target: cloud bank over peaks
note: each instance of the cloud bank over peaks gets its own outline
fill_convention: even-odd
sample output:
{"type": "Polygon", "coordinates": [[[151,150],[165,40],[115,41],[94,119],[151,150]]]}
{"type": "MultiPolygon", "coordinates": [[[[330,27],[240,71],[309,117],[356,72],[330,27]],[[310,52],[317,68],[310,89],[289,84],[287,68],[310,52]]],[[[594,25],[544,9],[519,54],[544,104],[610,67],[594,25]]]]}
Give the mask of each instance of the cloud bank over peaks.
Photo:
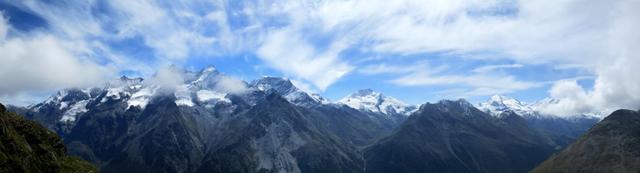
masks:
{"type": "Polygon", "coordinates": [[[637,9],[640,5],[640,1],[616,1],[610,13],[616,18],[612,18],[611,27],[606,31],[609,36],[606,41],[607,46],[602,48],[606,54],[596,59],[592,65],[596,76],[595,83],[592,89],[586,89],[576,83],[576,81],[560,81],[555,84],[549,92],[551,97],[560,99],[557,105],[549,105],[547,111],[551,113],[565,114],[598,111],[606,111],[607,113],[620,108],[635,109],[640,109],[640,80],[637,76],[640,72],[640,68],[635,67],[640,63],[640,36],[637,31],[640,31],[640,23],[637,19],[640,13],[637,9]]]}

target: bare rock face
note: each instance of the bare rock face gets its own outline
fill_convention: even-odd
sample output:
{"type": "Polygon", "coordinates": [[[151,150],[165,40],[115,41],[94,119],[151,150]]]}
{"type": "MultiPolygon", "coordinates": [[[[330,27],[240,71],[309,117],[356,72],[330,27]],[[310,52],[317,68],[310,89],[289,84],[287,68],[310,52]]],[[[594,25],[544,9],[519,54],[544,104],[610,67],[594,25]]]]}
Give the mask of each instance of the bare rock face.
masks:
{"type": "Polygon", "coordinates": [[[557,155],[552,156],[532,171],[537,173],[556,172],[581,172],[585,173],[594,172],[640,172],[640,141],[640,114],[638,111],[626,110],[617,110],[600,122],[574,143],[569,146],[557,155]]]}

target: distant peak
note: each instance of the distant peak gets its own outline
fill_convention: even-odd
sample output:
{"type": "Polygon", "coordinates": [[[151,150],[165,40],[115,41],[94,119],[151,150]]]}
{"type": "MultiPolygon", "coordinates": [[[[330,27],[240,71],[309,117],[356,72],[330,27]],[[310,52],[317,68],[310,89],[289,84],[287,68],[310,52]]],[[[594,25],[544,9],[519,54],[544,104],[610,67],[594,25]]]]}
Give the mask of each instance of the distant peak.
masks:
{"type": "Polygon", "coordinates": [[[259,84],[266,85],[264,84],[273,85],[289,85],[293,86],[292,82],[287,78],[279,77],[278,77],[265,76],[261,78],[253,81],[252,80],[252,84],[259,84]]]}
{"type": "Polygon", "coordinates": [[[510,111],[515,113],[519,115],[530,115],[534,113],[534,112],[531,106],[514,98],[502,95],[493,95],[486,102],[478,104],[478,108],[495,116],[500,116],[504,112],[510,111]]]}
{"type": "Polygon", "coordinates": [[[272,77],[266,76],[259,79],[252,81],[250,85],[260,90],[266,91],[271,89],[275,90],[279,93],[284,94],[292,92],[298,90],[289,79],[280,77],[272,77]]]}
{"type": "Polygon", "coordinates": [[[497,104],[502,105],[508,106],[521,105],[521,106],[525,105],[524,103],[514,98],[502,95],[494,95],[490,97],[486,102],[487,103],[495,105],[497,104]]]}
{"type": "Polygon", "coordinates": [[[501,100],[507,96],[501,95],[495,94],[497,95],[493,95],[489,98],[492,100],[501,100]]]}
{"type": "Polygon", "coordinates": [[[122,75],[120,78],[121,81],[126,81],[124,82],[133,81],[134,81],[140,82],[144,79],[140,77],[134,78],[130,78],[125,75],[122,75]]]}
{"type": "Polygon", "coordinates": [[[366,89],[362,89],[357,91],[357,93],[368,94],[370,94],[376,92],[372,89],[368,88],[366,89]]]}
{"type": "Polygon", "coordinates": [[[443,104],[447,105],[452,104],[457,104],[461,106],[473,106],[472,104],[465,99],[461,98],[457,100],[448,100],[446,99],[438,101],[437,105],[438,104],[443,104]]]}
{"type": "Polygon", "coordinates": [[[287,78],[281,77],[268,76],[264,76],[261,78],[257,80],[264,81],[286,81],[290,82],[291,81],[287,78]]]}
{"type": "Polygon", "coordinates": [[[365,89],[362,89],[357,91],[350,95],[350,97],[361,97],[374,95],[378,96],[382,94],[380,93],[375,91],[369,88],[365,89]]]}
{"type": "Polygon", "coordinates": [[[339,102],[344,104],[355,109],[365,110],[373,112],[377,112],[385,114],[401,114],[408,115],[415,110],[415,106],[408,105],[392,97],[386,96],[382,94],[371,89],[362,89],[355,92],[340,100],[339,102]]]}
{"type": "Polygon", "coordinates": [[[492,95],[489,100],[494,101],[512,100],[517,100],[515,99],[504,95],[500,95],[496,94],[497,95],[492,95]]]}
{"type": "Polygon", "coordinates": [[[201,70],[201,73],[205,73],[217,71],[217,70],[213,65],[209,65],[207,66],[201,70]]]}

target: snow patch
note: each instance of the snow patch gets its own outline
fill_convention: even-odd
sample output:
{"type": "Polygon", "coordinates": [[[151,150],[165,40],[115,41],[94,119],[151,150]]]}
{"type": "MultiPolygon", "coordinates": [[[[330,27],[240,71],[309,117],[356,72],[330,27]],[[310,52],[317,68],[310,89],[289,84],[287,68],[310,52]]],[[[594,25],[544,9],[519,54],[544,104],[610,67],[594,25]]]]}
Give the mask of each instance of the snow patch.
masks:
{"type": "Polygon", "coordinates": [[[377,113],[388,114],[396,114],[409,115],[417,110],[415,106],[411,106],[404,103],[392,97],[382,95],[382,94],[369,89],[360,90],[340,100],[339,102],[348,106],[352,108],[377,113]]]}
{"type": "Polygon", "coordinates": [[[194,103],[189,99],[179,99],[174,102],[179,106],[186,106],[190,107],[194,106],[194,103]]]}
{"type": "Polygon", "coordinates": [[[66,102],[61,102],[60,105],[59,110],[61,110],[67,107],[68,105],[68,103],[66,102]]]}
{"type": "Polygon", "coordinates": [[[61,119],[59,120],[62,122],[74,122],[76,119],[77,115],[83,113],[87,112],[86,106],[89,101],[90,100],[84,100],[80,101],[75,103],[76,104],[71,105],[69,109],[66,111],[64,113],[61,119]]]}
{"type": "Polygon", "coordinates": [[[215,91],[207,90],[200,90],[196,92],[196,95],[199,101],[203,102],[211,100],[217,100],[230,102],[231,101],[224,97],[228,94],[224,93],[215,91]]]}
{"type": "Polygon", "coordinates": [[[191,107],[194,106],[194,102],[193,104],[190,94],[191,96],[191,93],[189,89],[189,85],[184,84],[177,87],[176,86],[176,90],[174,94],[176,98],[176,99],[175,103],[180,106],[187,106],[191,107]]]}
{"type": "Polygon", "coordinates": [[[144,109],[149,102],[151,98],[157,89],[157,87],[146,87],[148,88],[144,88],[133,94],[129,100],[127,101],[128,107],[135,106],[137,106],[141,108],[142,109],[144,109]]]}
{"type": "Polygon", "coordinates": [[[489,98],[486,102],[479,104],[478,109],[482,110],[494,116],[498,116],[507,111],[512,111],[517,114],[523,116],[528,115],[532,115],[536,112],[528,105],[513,98],[508,97],[500,95],[494,95],[489,98]]]}

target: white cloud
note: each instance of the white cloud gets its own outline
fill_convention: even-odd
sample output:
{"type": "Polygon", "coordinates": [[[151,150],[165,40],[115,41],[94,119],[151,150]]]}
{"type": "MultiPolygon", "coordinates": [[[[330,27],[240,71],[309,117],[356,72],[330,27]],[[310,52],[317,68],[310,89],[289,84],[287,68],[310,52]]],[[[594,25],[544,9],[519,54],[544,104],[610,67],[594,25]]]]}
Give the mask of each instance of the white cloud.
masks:
{"type": "Polygon", "coordinates": [[[515,77],[506,75],[497,76],[485,75],[454,75],[438,74],[436,75],[423,72],[415,72],[400,77],[389,82],[403,86],[437,86],[456,85],[460,85],[473,88],[474,90],[473,95],[487,95],[499,93],[509,93],[541,86],[541,83],[522,81],[515,79],[515,77]]]}
{"type": "Polygon", "coordinates": [[[427,71],[430,73],[437,73],[441,72],[445,70],[450,67],[445,65],[435,66],[437,67],[432,66],[426,61],[421,61],[419,62],[413,63],[410,65],[389,65],[384,63],[365,66],[358,69],[358,72],[364,74],[368,75],[385,74],[404,74],[414,72],[421,72],[427,71]]]}
{"type": "Polygon", "coordinates": [[[249,90],[248,89],[247,85],[244,81],[231,77],[224,76],[219,79],[219,80],[216,86],[216,89],[225,93],[240,94],[244,93],[249,90]]]}
{"type": "Polygon", "coordinates": [[[2,11],[0,11],[0,41],[4,41],[7,34],[9,28],[6,20],[4,15],[2,11]]]}
{"type": "Polygon", "coordinates": [[[268,35],[264,43],[257,51],[259,57],[272,67],[285,73],[311,82],[316,87],[321,90],[325,90],[330,85],[353,69],[353,67],[339,59],[338,55],[344,48],[340,43],[332,44],[327,52],[318,52],[315,48],[304,41],[300,37],[297,33],[286,29],[274,31],[268,35]]]}
{"type": "Polygon", "coordinates": [[[491,65],[483,66],[473,69],[472,71],[476,73],[485,73],[494,71],[500,69],[501,69],[520,68],[524,66],[521,64],[503,64],[501,65],[491,65]]]}
{"type": "MultiPolygon", "coordinates": [[[[400,86],[452,86],[459,87],[454,90],[449,90],[440,92],[450,96],[462,97],[477,96],[510,93],[542,86],[545,82],[537,82],[521,81],[510,75],[499,75],[487,73],[467,74],[450,70],[449,65],[443,65],[435,66],[431,65],[426,60],[406,65],[393,65],[383,64],[371,65],[358,69],[359,73],[369,75],[386,74],[390,74],[397,77],[388,81],[391,83],[400,86]],[[458,92],[453,93],[452,91],[458,92]]],[[[489,67],[492,68],[504,68],[502,67],[489,67]]]]}
{"type": "Polygon", "coordinates": [[[299,80],[291,79],[292,84],[303,91],[307,92],[308,93],[317,93],[317,91],[309,84],[305,82],[299,80]]]}
{"type": "MultiPolygon", "coordinates": [[[[582,89],[593,103],[580,102],[580,98],[566,97],[594,108],[639,108],[640,79],[632,75],[639,73],[633,65],[638,63],[639,30],[637,18],[639,2],[632,0],[591,0],[560,0],[515,1],[503,0],[404,0],[400,1],[368,0],[350,0],[253,2],[232,3],[225,1],[175,1],[171,4],[148,0],[134,2],[119,0],[107,2],[105,7],[97,8],[97,1],[70,3],[48,3],[32,0],[8,2],[45,19],[48,26],[39,36],[25,36],[33,33],[21,33],[24,37],[7,39],[14,30],[4,22],[0,22],[0,40],[22,40],[26,46],[33,40],[49,38],[51,43],[59,46],[81,63],[91,63],[88,59],[105,56],[107,62],[100,65],[130,70],[145,69],[144,65],[129,55],[116,53],[106,42],[116,42],[131,38],[142,38],[145,45],[153,49],[155,57],[143,57],[153,59],[152,68],[164,64],[181,64],[195,54],[215,55],[246,51],[254,53],[270,67],[321,90],[325,89],[350,72],[355,71],[367,75],[391,74],[399,76],[393,83],[404,86],[462,85],[470,92],[512,92],[538,86],[536,82],[520,81],[515,74],[493,74],[499,69],[525,67],[529,65],[552,65],[560,69],[583,70],[596,78],[594,87],[582,89]],[[418,55],[424,53],[443,53],[458,58],[423,71],[402,67],[384,66],[386,60],[407,55],[418,55]],[[494,65],[472,69],[472,73],[451,71],[457,63],[467,58],[479,61],[505,59],[516,64],[494,65]],[[374,61],[384,65],[359,66],[374,61]],[[483,80],[496,80],[495,84],[484,84],[483,80]],[[228,9],[239,4],[241,9],[228,9]],[[478,53],[487,56],[471,56],[478,53]],[[353,55],[350,51],[363,53],[353,55]]],[[[4,41],[3,46],[13,41],[4,41]]]]}
{"type": "Polygon", "coordinates": [[[637,19],[640,13],[636,8],[640,6],[640,1],[616,1],[611,11],[612,18],[611,27],[606,32],[609,36],[605,42],[608,45],[599,49],[607,53],[590,61],[596,61],[589,64],[595,73],[596,77],[595,83],[593,89],[585,89],[572,81],[567,82],[563,81],[556,83],[550,91],[550,97],[560,100],[558,104],[545,107],[548,113],[563,114],[574,114],[600,112],[604,112],[604,116],[614,110],[622,108],[633,109],[640,109],[640,80],[637,76],[640,72],[636,65],[640,63],[640,36],[637,31],[640,31],[640,23],[637,19]]]}
{"type": "MultiPolygon", "coordinates": [[[[57,38],[50,35],[42,34],[36,34],[29,37],[6,37],[0,41],[0,66],[0,79],[3,83],[0,87],[0,95],[14,95],[23,92],[46,90],[68,87],[75,87],[91,85],[105,80],[115,75],[114,69],[108,66],[104,66],[96,63],[90,59],[80,58],[74,53],[74,49],[64,42],[57,38]]],[[[1,26],[10,26],[4,17],[0,16],[1,26]]]]}
{"type": "Polygon", "coordinates": [[[538,109],[541,113],[557,115],[568,116],[577,114],[581,114],[594,112],[594,104],[593,100],[590,100],[587,92],[573,80],[562,80],[555,83],[549,92],[551,98],[554,98],[555,102],[543,102],[538,105],[536,109],[538,109]]]}
{"type": "Polygon", "coordinates": [[[197,28],[194,23],[202,22],[206,17],[193,14],[184,9],[168,9],[161,7],[159,2],[146,0],[138,1],[114,0],[109,3],[110,7],[116,10],[115,23],[118,30],[118,36],[122,38],[127,38],[135,36],[143,36],[146,44],[155,50],[158,56],[172,60],[181,60],[187,57],[192,52],[206,51],[208,49],[195,49],[204,47],[204,45],[211,45],[215,42],[215,38],[203,35],[199,32],[204,28],[197,28]],[[179,16],[171,13],[177,13],[183,15],[179,16]],[[187,18],[181,21],[181,17],[187,18]],[[191,20],[197,21],[191,24],[191,20]]]}
{"type": "Polygon", "coordinates": [[[162,91],[167,93],[171,93],[175,92],[177,88],[184,84],[185,79],[184,72],[183,72],[179,69],[173,66],[169,66],[161,68],[156,72],[156,74],[150,79],[149,80],[149,84],[152,85],[158,86],[161,90],[162,91]]]}
{"type": "MultiPolygon", "coordinates": [[[[475,70],[478,74],[437,74],[411,73],[394,80],[393,83],[410,86],[421,85],[464,85],[472,87],[478,92],[511,92],[541,85],[534,82],[519,81],[515,76],[490,74],[500,68],[518,68],[523,66],[543,64],[561,67],[578,67],[597,76],[594,88],[587,91],[588,99],[601,100],[589,105],[595,109],[623,107],[637,109],[640,103],[638,94],[640,79],[631,75],[638,74],[634,67],[639,58],[638,45],[638,10],[632,10],[640,6],[638,1],[628,0],[607,1],[603,0],[586,1],[574,0],[553,1],[549,0],[531,1],[504,1],[500,0],[480,1],[466,1],[462,0],[446,1],[431,0],[423,1],[378,1],[374,0],[330,1],[308,3],[284,2],[273,5],[276,14],[286,13],[290,17],[290,25],[305,24],[304,30],[294,30],[289,35],[294,37],[304,32],[320,35],[330,33],[327,39],[329,43],[336,42],[349,43],[348,46],[357,45],[361,51],[393,55],[408,55],[424,53],[445,52],[478,60],[508,59],[520,65],[480,67],[475,70]],[[494,57],[464,56],[478,52],[499,55],[494,57]],[[508,11],[505,15],[496,15],[508,11]]],[[[363,74],[406,73],[411,70],[381,66],[368,66],[357,71],[363,74]]]]}

